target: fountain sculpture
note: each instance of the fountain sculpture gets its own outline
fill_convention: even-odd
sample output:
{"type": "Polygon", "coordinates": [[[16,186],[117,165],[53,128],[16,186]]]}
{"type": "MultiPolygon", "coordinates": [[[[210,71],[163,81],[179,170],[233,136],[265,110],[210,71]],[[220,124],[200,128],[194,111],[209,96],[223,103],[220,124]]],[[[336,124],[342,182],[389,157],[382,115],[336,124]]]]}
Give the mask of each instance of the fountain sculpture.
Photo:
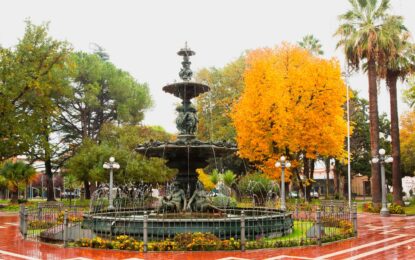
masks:
{"type": "Polygon", "coordinates": [[[105,196],[98,196],[91,204],[91,213],[85,216],[83,226],[101,235],[113,235],[124,234],[137,237],[143,237],[144,218],[148,229],[148,236],[155,240],[173,236],[178,233],[195,232],[210,232],[221,238],[240,237],[242,219],[244,221],[246,237],[250,239],[260,236],[270,237],[287,234],[292,231],[293,223],[290,213],[270,208],[220,208],[213,206],[206,194],[201,183],[199,183],[196,169],[207,167],[208,159],[221,157],[237,152],[236,146],[229,142],[204,142],[196,139],[195,133],[198,121],[196,110],[190,100],[211,89],[206,85],[191,81],[192,73],[190,66],[190,58],[196,53],[186,46],[177,53],[183,57],[182,67],[178,75],[184,81],[163,86],[163,90],[181,99],[181,103],[176,109],[178,113],[176,123],[179,134],[177,140],[172,142],[165,142],[153,141],[137,146],[136,151],[148,157],[160,157],[166,159],[168,167],[177,169],[178,173],[167,194],[159,200],[159,205],[155,207],[147,206],[140,202],[144,200],[142,196],[141,188],[131,187],[133,198],[129,195],[118,193],[119,200],[123,197],[132,201],[128,206],[115,203],[116,210],[108,210],[96,205],[107,200],[105,196]]]}

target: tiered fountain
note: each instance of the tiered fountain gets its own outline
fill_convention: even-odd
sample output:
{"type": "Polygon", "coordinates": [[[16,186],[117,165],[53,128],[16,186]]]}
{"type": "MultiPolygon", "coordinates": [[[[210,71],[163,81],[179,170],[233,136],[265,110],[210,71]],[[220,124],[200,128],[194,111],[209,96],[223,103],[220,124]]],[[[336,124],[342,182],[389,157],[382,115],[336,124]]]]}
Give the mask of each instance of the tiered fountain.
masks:
{"type": "Polygon", "coordinates": [[[181,189],[185,191],[187,195],[193,194],[197,180],[197,176],[196,169],[208,166],[208,159],[226,156],[236,151],[236,146],[228,142],[203,142],[196,139],[195,132],[197,128],[198,120],[195,108],[191,102],[192,99],[210,90],[208,86],[203,84],[191,81],[192,74],[189,57],[195,55],[195,52],[188,48],[187,45],[176,54],[183,56],[182,68],[179,75],[183,82],[170,84],[163,87],[164,91],[174,95],[182,100],[181,104],[175,109],[178,113],[176,124],[179,133],[177,141],[163,143],[155,141],[147,143],[136,148],[136,151],[150,157],[161,157],[167,160],[167,166],[179,170],[176,179],[181,189]]]}
{"type": "Polygon", "coordinates": [[[160,199],[159,205],[154,208],[145,207],[143,203],[136,203],[144,200],[140,194],[140,187],[131,187],[133,196],[117,193],[119,198],[128,199],[133,202],[124,207],[119,203],[115,210],[108,211],[103,206],[108,199],[108,194],[96,192],[91,204],[91,213],[85,216],[83,226],[102,236],[110,236],[123,234],[140,238],[143,234],[144,220],[147,219],[147,233],[150,239],[163,239],[179,233],[192,232],[210,232],[221,238],[240,237],[241,233],[241,223],[245,223],[245,234],[248,239],[277,236],[287,234],[292,231],[293,223],[290,213],[270,208],[219,208],[212,205],[197,177],[196,169],[207,167],[208,159],[221,157],[236,152],[236,146],[228,142],[205,142],[197,140],[195,136],[198,121],[196,111],[190,100],[211,89],[206,85],[191,81],[192,74],[189,57],[196,53],[186,46],[177,53],[183,57],[182,68],[179,74],[182,82],[167,85],[162,89],[166,92],[174,95],[182,100],[181,104],[176,108],[178,115],[176,122],[179,133],[177,140],[173,142],[164,142],[152,141],[137,147],[136,151],[148,157],[160,157],[167,160],[167,166],[179,170],[175,181],[167,195],[160,199]]]}

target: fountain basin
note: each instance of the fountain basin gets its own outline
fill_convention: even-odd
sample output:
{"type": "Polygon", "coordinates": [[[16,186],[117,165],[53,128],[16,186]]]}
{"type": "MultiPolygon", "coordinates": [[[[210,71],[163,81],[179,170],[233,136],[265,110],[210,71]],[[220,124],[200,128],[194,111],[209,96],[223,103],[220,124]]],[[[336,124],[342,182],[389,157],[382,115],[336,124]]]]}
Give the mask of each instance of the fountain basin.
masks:
{"type": "MultiPolygon", "coordinates": [[[[219,216],[212,213],[197,214],[193,216],[191,214],[184,218],[183,214],[159,214],[149,211],[147,223],[149,240],[159,240],[168,238],[172,238],[177,234],[181,233],[208,232],[213,234],[222,239],[236,238],[240,238],[241,234],[241,221],[244,217],[245,227],[245,237],[248,239],[255,239],[259,237],[277,237],[292,233],[293,223],[291,213],[272,209],[244,208],[231,208],[229,209],[223,209],[224,213],[219,216]],[[242,218],[242,212],[244,212],[244,216],[242,218]]],[[[127,235],[138,238],[143,238],[144,222],[144,210],[135,211],[113,212],[86,214],[81,227],[91,230],[99,236],[108,236],[127,235]]]]}

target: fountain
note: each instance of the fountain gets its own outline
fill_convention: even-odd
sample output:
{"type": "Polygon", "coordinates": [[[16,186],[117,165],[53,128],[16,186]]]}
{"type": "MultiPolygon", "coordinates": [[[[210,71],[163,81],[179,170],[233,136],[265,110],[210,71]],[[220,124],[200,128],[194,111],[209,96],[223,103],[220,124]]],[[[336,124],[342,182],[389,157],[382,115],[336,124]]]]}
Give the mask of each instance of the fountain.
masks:
{"type": "Polygon", "coordinates": [[[198,178],[196,169],[208,166],[208,159],[221,157],[235,153],[237,149],[235,144],[226,141],[216,142],[204,142],[196,139],[195,133],[198,121],[196,110],[190,100],[210,90],[209,86],[191,81],[192,73],[189,58],[196,54],[187,45],[177,53],[184,58],[179,76],[184,81],[163,86],[163,90],[181,99],[181,103],[176,109],[178,113],[176,124],[179,134],[177,140],[172,142],[166,142],[152,141],[138,146],[135,150],[148,157],[160,157],[166,159],[168,167],[177,169],[178,173],[167,194],[159,200],[158,206],[150,205],[145,205],[140,188],[134,187],[118,189],[117,196],[119,201],[130,201],[126,203],[117,203],[117,197],[114,202],[115,210],[108,210],[102,206],[108,198],[103,189],[97,191],[91,203],[91,213],[84,217],[83,226],[102,236],[110,236],[122,234],[137,237],[143,237],[144,218],[148,229],[148,235],[151,239],[158,240],[173,236],[179,233],[194,232],[210,232],[223,239],[231,237],[240,237],[242,221],[244,222],[246,238],[253,239],[259,237],[273,237],[287,234],[292,231],[293,224],[291,213],[269,208],[219,208],[212,205],[198,178]],[[132,196],[127,194],[136,194],[132,196]]]}

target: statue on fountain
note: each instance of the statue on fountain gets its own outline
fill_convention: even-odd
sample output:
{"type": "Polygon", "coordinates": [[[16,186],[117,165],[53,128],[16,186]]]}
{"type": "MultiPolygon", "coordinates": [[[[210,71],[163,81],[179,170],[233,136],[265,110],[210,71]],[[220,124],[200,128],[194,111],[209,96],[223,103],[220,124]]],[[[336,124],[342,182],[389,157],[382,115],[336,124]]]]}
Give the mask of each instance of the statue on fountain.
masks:
{"type": "Polygon", "coordinates": [[[187,210],[191,211],[192,212],[222,212],[220,209],[212,205],[207,196],[207,194],[202,183],[199,180],[196,185],[196,188],[192,196],[189,201],[188,205],[187,206],[187,210]]]}
{"type": "Polygon", "coordinates": [[[169,195],[162,198],[160,207],[158,208],[158,212],[180,212],[185,211],[187,203],[185,193],[182,188],[181,190],[178,183],[174,182],[173,184],[172,182],[172,189],[169,195]]]}
{"type": "Polygon", "coordinates": [[[181,105],[176,108],[176,111],[180,113],[179,114],[176,120],[176,124],[181,134],[192,135],[195,133],[197,126],[198,120],[196,112],[196,109],[191,104],[186,107],[185,107],[181,105]]]}

